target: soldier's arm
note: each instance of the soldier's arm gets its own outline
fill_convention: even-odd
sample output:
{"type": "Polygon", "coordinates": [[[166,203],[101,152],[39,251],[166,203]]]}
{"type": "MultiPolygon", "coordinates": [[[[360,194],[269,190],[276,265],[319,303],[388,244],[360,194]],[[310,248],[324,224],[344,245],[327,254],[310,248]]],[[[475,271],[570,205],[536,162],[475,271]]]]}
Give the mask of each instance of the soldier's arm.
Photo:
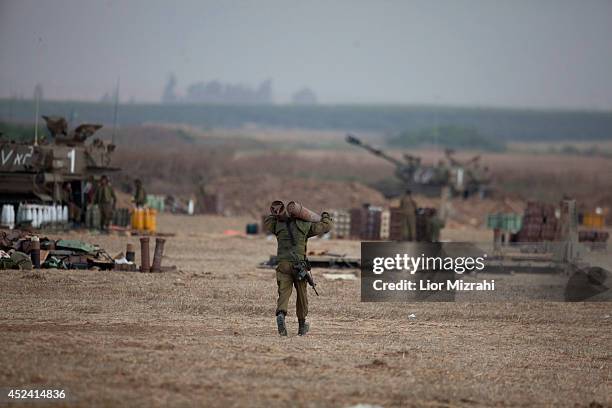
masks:
{"type": "Polygon", "coordinates": [[[263,227],[264,231],[269,233],[274,234],[276,226],[277,221],[277,217],[274,215],[269,215],[267,216],[266,216],[263,223],[263,227]]]}
{"type": "Polygon", "coordinates": [[[324,211],[321,215],[321,222],[312,223],[309,232],[307,236],[310,237],[323,234],[329,232],[333,227],[333,221],[330,214],[324,211]]]}

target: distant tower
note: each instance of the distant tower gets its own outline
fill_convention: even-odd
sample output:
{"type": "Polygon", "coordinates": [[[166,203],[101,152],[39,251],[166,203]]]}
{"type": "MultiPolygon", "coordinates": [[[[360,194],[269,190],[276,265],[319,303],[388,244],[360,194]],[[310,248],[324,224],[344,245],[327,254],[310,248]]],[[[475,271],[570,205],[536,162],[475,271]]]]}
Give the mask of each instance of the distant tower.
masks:
{"type": "Polygon", "coordinates": [[[176,76],[172,73],[170,74],[165,86],[164,89],[161,100],[162,103],[173,103],[177,101],[177,96],[175,92],[175,89],[177,82],[176,76]]]}
{"type": "Polygon", "coordinates": [[[41,100],[44,98],[44,93],[42,84],[38,83],[35,86],[33,95],[33,99],[36,100],[36,99],[41,100]]]}
{"type": "Polygon", "coordinates": [[[298,91],[293,94],[292,99],[293,104],[302,105],[313,105],[317,104],[317,98],[315,93],[309,88],[305,87],[298,91]]]}

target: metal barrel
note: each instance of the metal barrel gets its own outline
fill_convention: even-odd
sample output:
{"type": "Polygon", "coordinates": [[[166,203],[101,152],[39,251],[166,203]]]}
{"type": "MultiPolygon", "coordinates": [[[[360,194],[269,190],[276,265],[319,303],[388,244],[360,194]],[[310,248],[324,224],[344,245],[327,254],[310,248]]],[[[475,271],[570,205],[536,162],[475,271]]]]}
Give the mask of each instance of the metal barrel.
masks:
{"type": "Polygon", "coordinates": [[[129,243],[126,246],[126,260],[130,262],[134,262],[135,260],[135,253],[133,244],[129,243]]]}
{"type": "Polygon", "coordinates": [[[36,269],[40,269],[40,241],[37,239],[33,239],[31,242],[31,250],[30,254],[32,263],[34,268],[36,269]]]}
{"type": "Polygon", "coordinates": [[[301,204],[297,202],[292,201],[287,204],[287,211],[292,217],[306,221],[313,222],[320,222],[322,217],[318,214],[308,209],[301,204]]]}
{"type": "Polygon", "coordinates": [[[151,268],[151,272],[161,272],[161,266],[162,260],[165,241],[165,239],[161,238],[156,238],[156,244],[154,253],[153,264],[151,268]]]}
{"type": "Polygon", "coordinates": [[[141,272],[149,272],[150,270],[149,246],[149,237],[142,237],[140,238],[141,248],[141,272]]]}

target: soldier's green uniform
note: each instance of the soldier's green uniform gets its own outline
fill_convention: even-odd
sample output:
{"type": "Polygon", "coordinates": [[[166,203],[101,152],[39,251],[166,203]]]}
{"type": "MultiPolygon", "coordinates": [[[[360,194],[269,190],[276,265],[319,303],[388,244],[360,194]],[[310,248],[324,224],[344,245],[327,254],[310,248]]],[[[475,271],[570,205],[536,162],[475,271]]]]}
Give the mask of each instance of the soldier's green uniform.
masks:
{"type": "Polygon", "coordinates": [[[135,184],[136,188],[134,196],[134,201],[137,207],[143,207],[146,205],[147,201],[146,192],[140,180],[137,180],[135,184]]]}
{"type": "Polygon", "coordinates": [[[435,214],[428,218],[426,227],[427,229],[427,242],[439,242],[441,229],[445,227],[445,222],[435,214]]]}
{"type": "Polygon", "coordinates": [[[404,221],[402,224],[402,233],[401,233],[403,241],[416,241],[417,237],[416,228],[416,215],[417,207],[415,201],[413,200],[410,192],[406,192],[406,193],[401,199],[400,204],[400,208],[404,216],[404,221]]]}
{"type": "Polygon", "coordinates": [[[113,188],[103,178],[95,193],[94,203],[98,205],[100,209],[101,221],[101,228],[107,230],[111,224],[113,216],[113,212],[116,201],[116,196],[113,188]]]}
{"type": "Polygon", "coordinates": [[[306,260],[306,253],[307,239],[313,236],[320,235],[330,231],[333,226],[333,222],[330,215],[324,212],[321,221],[316,223],[290,218],[285,220],[278,216],[274,215],[267,216],[264,221],[264,228],[269,232],[276,235],[278,246],[277,252],[278,264],[276,271],[278,294],[276,313],[279,324],[279,334],[286,335],[284,328],[284,317],[287,313],[289,299],[292,292],[292,286],[295,286],[297,295],[296,312],[300,326],[299,334],[303,335],[308,329],[305,322],[308,311],[307,280],[297,280],[294,270],[294,266],[297,262],[306,260]],[[282,320],[282,330],[280,320],[282,320]]]}

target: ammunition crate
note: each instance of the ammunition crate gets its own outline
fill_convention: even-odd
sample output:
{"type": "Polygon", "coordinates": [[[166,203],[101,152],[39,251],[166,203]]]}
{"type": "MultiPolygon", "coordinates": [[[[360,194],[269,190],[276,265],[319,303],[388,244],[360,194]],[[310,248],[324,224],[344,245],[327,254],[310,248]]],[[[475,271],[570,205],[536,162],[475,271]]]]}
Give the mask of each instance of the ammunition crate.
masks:
{"type": "Polygon", "coordinates": [[[351,221],[350,234],[351,238],[370,241],[375,241],[380,240],[382,212],[384,210],[380,207],[371,207],[354,208],[350,210],[350,217],[351,221]]]}
{"type": "Polygon", "coordinates": [[[486,221],[487,227],[491,229],[499,229],[503,231],[508,231],[514,233],[520,230],[522,226],[523,222],[523,218],[520,214],[506,213],[507,214],[499,213],[494,214],[489,214],[486,221]]]}
{"type": "Polygon", "coordinates": [[[559,239],[559,221],[556,216],[556,207],[551,204],[532,201],[527,203],[520,230],[516,234],[516,240],[519,242],[529,242],[552,241],[559,239]]]}
{"type": "Polygon", "coordinates": [[[607,231],[591,230],[584,230],[579,232],[579,242],[601,242],[606,243],[609,237],[609,233],[607,231]]]}
{"type": "Polygon", "coordinates": [[[330,232],[330,238],[337,239],[348,239],[351,234],[351,215],[349,211],[343,210],[331,210],[330,213],[334,222],[334,226],[330,232]]]}
{"type": "Polygon", "coordinates": [[[380,237],[381,240],[389,240],[390,236],[390,210],[386,209],[384,209],[381,214],[381,218],[380,237]]]}
{"type": "Polygon", "coordinates": [[[403,227],[405,220],[405,214],[399,208],[395,208],[391,207],[389,211],[390,215],[389,220],[389,234],[388,239],[394,241],[399,241],[403,239],[402,235],[403,227]]]}

